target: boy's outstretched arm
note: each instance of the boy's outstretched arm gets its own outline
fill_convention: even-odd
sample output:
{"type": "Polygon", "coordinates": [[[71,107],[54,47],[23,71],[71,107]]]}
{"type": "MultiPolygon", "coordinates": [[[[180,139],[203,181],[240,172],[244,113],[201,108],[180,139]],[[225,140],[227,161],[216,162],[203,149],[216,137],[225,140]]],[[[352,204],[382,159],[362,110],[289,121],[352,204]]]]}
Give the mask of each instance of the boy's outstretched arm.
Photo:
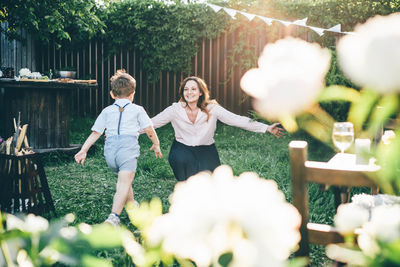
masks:
{"type": "Polygon", "coordinates": [[[76,163],[81,164],[83,164],[86,158],[87,154],[87,152],[92,145],[98,140],[101,135],[101,133],[94,131],[92,131],[92,132],[86,140],[83,145],[80,151],[74,156],[76,163]]]}
{"type": "Polygon", "coordinates": [[[160,145],[158,137],[152,125],[148,127],[144,128],[144,131],[152,142],[153,144],[151,148],[149,149],[152,151],[154,151],[156,158],[162,158],[162,154],[160,149],[160,145]]]}

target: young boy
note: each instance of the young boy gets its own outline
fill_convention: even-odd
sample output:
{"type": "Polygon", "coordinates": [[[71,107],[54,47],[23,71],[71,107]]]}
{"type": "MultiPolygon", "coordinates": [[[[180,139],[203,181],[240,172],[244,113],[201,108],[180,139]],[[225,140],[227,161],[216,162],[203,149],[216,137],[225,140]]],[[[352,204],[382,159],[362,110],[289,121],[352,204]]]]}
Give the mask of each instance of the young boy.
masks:
{"type": "Polygon", "coordinates": [[[105,222],[115,226],[120,224],[120,215],[126,202],[134,202],[133,191],[131,185],[136,171],[137,163],[137,159],[140,153],[140,148],[138,142],[139,130],[143,129],[153,143],[150,149],[155,152],[156,158],[161,158],[162,154],[160,149],[158,137],[152,125],[150,118],[142,107],[132,103],[134,97],[136,85],[135,79],[123,70],[118,70],[116,74],[111,77],[111,88],[110,95],[115,100],[114,104],[104,108],[96,120],[92,128],[92,132],[83,145],[81,149],[75,156],[75,161],[79,164],[83,164],[86,158],[88,150],[97,140],[105,130],[106,138],[104,149],[104,154],[108,167],[118,175],[118,179],[112,207],[112,211],[105,222]]]}

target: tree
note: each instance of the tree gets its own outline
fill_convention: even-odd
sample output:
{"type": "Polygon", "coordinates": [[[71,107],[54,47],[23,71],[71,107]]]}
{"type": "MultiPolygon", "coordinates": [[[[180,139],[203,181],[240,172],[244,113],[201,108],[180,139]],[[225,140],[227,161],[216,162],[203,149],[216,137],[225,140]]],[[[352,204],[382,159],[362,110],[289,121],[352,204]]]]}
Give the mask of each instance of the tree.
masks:
{"type": "Polygon", "coordinates": [[[101,7],[96,5],[96,0],[43,0],[39,1],[31,0],[8,0],[2,2],[0,9],[0,22],[7,22],[9,27],[1,30],[8,38],[13,39],[22,40],[19,29],[23,29],[31,33],[33,37],[45,42],[52,40],[59,46],[67,42],[71,42],[76,43],[89,38],[100,32],[104,31],[105,24],[98,18],[97,14],[101,7]]]}

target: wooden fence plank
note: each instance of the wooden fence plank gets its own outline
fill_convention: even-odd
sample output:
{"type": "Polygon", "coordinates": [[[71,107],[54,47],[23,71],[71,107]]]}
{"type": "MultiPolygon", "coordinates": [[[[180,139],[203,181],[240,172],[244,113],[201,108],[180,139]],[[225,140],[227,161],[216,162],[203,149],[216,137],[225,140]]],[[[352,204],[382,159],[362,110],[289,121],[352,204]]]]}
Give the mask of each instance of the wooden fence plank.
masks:
{"type": "MultiPolygon", "coordinates": [[[[131,48],[123,49],[116,54],[106,58],[104,42],[93,40],[74,51],[66,49],[57,50],[54,44],[40,46],[29,39],[26,46],[21,46],[14,41],[10,42],[2,34],[0,44],[2,66],[18,66],[26,65],[33,71],[46,72],[68,66],[75,66],[77,70],[77,78],[89,78],[98,80],[98,88],[87,91],[78,90],[72,94],[72,109],[74,114],[95,116],[106,106],[112,103],[109,93],[109,79],[117,69],[124,68],[137,80],[137,91],[134,102],[144,106],[151,116],[155,115],[173,102],[179,100],[178,88],[182,79],[189,75],[196,75],[206,80],[211,92],[211,97],[216,99],[219,103],[231,111],[245,116],[251,108],[251,100],[240,90],[240,79],[245,72],[240,64],[233,66],[233,62],[240,62],[240,55],[236,55],[231,59],[233,49],[239,39],[240,28],[233,32],[224,32],[214,39],[201,39],[199,43],[199,49],[192,61],[192,68],[190,74],[185,70],[178,72],[160,72],[160,81],[154,82],[147,81],[148,74],[143,71],[141,54],[131,48]]],[[[292,35],[307,39],[311,39],[310,31],[293,27],[286,29],[280,25],[270,27],[258,25],[258,30],[247,40],[258,57],[266,43],[273,41],[280,36],[292,35]]],[[[16,74],[20,69],[15,67],[16,74]]],[[[2,24],[3,28],[7,24],[2,24]]]]}

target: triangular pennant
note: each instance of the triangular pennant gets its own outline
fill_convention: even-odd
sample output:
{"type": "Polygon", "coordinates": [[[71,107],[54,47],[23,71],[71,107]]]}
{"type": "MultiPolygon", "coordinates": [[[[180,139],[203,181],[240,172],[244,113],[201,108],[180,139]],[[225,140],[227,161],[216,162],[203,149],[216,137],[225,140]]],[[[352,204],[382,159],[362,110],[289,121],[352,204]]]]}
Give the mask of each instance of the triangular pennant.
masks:
{"type": "Polygon", "coordinates": [[[245,12],[238,12],[241,14],[246,17],[249,21],[252,21],[254,19],[255,15],[254,14],[250,14],[245,12]]]}
{"type": "Polygon", "coordinates": [[[206,3],[206,5],[213,9],[216,13],[222,9],[233,19],[237,19],[235,17],[237,13],[239,13],[246,17],[249,21],[251,21],[256,17],[260,18],[263,21],[269,26],[272,25],[272,21],[277,21],[286,26],[286,27],[292,24],[300,26],[308,27],[314,31],[320,36],[324,35],[324,31],[328,31],[340,33],[345,34],[355,34],[352,32],[341,32],[341,24],[338,24],[328,29],[321,28],[317,27],[314,27],[306,25],[307,21],[308,18],[306,18],[292,22],[276,19],[272,18],[268,18],[261,16],[244,12],[235,10],[233,9],[222,7],[212,4],[206,3]]]}
{"type": "Polygon", "coordinates": [[[327,30],[327,31],[336,32],[340,33],[341,31],[341,24],[338,24],[328,29],[327,30]]]}
{"type": "Polygon", "coordinates": [[[281,23],[287,27],[288,26],[292,24],[292,22],[280,20],[275,20],[281,23]]]}
{"type": "Polygon", "coordinates": [[[307,20],[309,18],[305,18],[303,19],[294,21],[293,24],[301,26],[306,26],[307,20]]]}
{"type": "Polygon", "coordinates": [[[319,36],[322,36],[324,33],[325,29],[320,28],[316,27],[313,27],[309,26],[309,28],[316,32],[319,36]]]}
{"type": "Polygon", "coordinates": [[[223,9],[231,18],[236,19],[235,16],[237,12],[236,10],[231,9],[227,8],[223,8],[223,9]]]}
{"type": "Polygon", "coordinates": [[[222,7],[207,3],[205,4],[214,10],[214,12],[217,12],[222,9],[222,7]]]}
{"type": "Polygon", "coordinates": [[[273,19],[260,16],[256,16],[259,18],[263,21],[268,25],[270,25],[268,26],[272,25],[272,23],[273,19]]]}

